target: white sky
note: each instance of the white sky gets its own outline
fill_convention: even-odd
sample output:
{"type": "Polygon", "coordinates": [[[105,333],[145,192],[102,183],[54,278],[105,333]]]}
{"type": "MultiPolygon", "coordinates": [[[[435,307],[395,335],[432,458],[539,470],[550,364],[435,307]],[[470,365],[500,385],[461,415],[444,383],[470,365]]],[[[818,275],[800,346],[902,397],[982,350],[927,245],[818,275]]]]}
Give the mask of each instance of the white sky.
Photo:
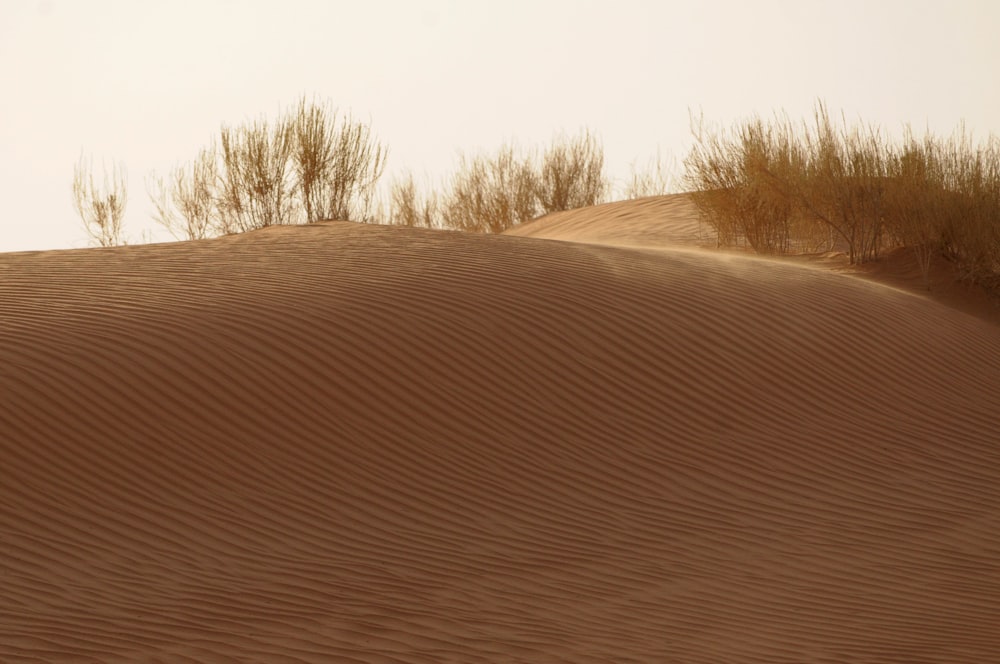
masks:
{"type": "Polygon", "coordinates": [[[508,0],[503,2],[430,0],[278,1],[0,0],[0,251],[87,246],[87,240],[69,196],[74,165],[82,153],[125,163],[130,177],[126,235],[134,242],[146,231],[168,240],[151,222],[145,176],[191,159],[225,123],[233,124],[289,106],[303,93],[324,98],[368,122],[390,149],[388,176],[407,168],[437,181],[453,169],[458,151],[492,150],[508,138],[530,148],[548,142],[555,132],[592,128],[603,138],[610,175],[624,180],[633,161],[645,162],[660,150],[679,161],[689,147],[689,110],[703,111],[707,120],[727,124],[751,114],[783,109],[795,118],[807,118],[818,96],[832,108],[897,131],[905,122],[947,133],[963,118],[978,137],[1000,132],[1000,1],[809,0],[769,1],[508,0]]]}

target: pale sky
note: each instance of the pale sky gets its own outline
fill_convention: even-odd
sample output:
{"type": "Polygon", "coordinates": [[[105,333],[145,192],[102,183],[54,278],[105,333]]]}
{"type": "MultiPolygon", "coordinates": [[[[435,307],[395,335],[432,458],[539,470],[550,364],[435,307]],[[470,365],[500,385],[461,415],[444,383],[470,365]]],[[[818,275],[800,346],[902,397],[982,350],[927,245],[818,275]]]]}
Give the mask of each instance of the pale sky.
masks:
{"type": "Polygon", "coordinates": [[[458,151],[492,150],[510,138],[527,147],[542,146],[557,132],[591,128],[602,138],[610,174],[623,181],[633,161],[645,163],[659,151],[680,161],[690,145],[689,109],[721,124],[783,108],[794,118],[807,118],[819,97],[832,108],[898,132],[905,122],[947,134],[963,119],[979,138],[1000,131],[1000,3],[992,1],[800,0],[637,1],[508,0],[504,2],[430,0],[282,1],[0,0],[0,251],[82,247],[88,241],[71,202],[72,172],[81,152],[100,160],[125,162],[129,175],[128,240],[170,239],[151,222],[145,177],[191,159],[226,124],[278,113],[303,94],[324,98],[367,122],[390,150],[387,177],[406,168],[437,182],[454,168],[458,151]]]}

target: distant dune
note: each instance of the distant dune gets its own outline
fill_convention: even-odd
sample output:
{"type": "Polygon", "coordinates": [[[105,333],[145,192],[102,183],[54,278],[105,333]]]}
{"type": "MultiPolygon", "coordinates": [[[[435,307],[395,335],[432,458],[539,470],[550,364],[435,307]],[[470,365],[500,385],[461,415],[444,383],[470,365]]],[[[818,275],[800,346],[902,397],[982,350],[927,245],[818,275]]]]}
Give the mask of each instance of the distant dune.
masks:
{"type": "Polygon", "coordinates": [[[326,223],[190,243],[0,255],[0,662],[986,662],[1000,650],[1000,327],[902,290],[823,270],[669,245],[699,231],[684,199],[648,199],[544,219],[522,234],[566,221],[546,236],[592,243],[326,223]],[[610,238],[593,214],[618,214],[626,241],[610,238]],[[606,243],[657,246],[657,251],[596,245],[600,235],[606,243]]]}
{"type": "Polygon", "coordinates": [[[698,211],[688,194],[675,194],[634,200],[609,203],[589,208],[552,213],[531,222],[517,226],[507,231],[507,235],[565,240],[622,246],[653,247],[684,245],[715,245],[715,237],[711,229],[699,221],[698,211]]]}

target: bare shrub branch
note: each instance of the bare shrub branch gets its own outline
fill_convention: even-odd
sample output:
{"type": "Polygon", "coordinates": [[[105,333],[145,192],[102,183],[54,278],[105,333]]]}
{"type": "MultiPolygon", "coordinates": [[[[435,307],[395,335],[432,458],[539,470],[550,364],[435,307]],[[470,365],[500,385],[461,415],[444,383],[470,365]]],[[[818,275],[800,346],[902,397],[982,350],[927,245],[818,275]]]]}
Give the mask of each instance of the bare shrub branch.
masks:
{"type": "Polygon", "coordinates": [[[114,164],[110,173],[104,168],[102,187],[98,186],[94,179],[92,161],[82,156],[74,169],[74,176],[72,189],[74,207],[81,218],[89,236],[101,246],[108,247],[122,244],[122,224],[127,203],[127,175],[123,164],[114,164]]]}
{"type": "Polygon", "coordinates": [[[373,137],[370,127],[345,115],[337,125],[337,112],[328,105],[307,101],[304,96],[299,102],[295,113],[289,120],[295,141],[292,153],[298,191],[308,222],[329,219],[357,221],[369,221],[376,185],[384,170],[388,153],[387,149],[373,137]]]}
{"type": "Polygon", "coordinates": [[[694,200],[718,233],[720,245],[736,243],[742,238],[759,253],[784,253],[792,247],[792,229],[799,235],[795,243],[813,245],[822,239],[815,226],[820,223],[845,242],[851,263],[861,263],[876,259],[886,236],[887,182],[892,161],[892,149],[878,128],[860,124],[835,127],[823,102],[819,102],[811,125],[797,133],[789,120],[778,117],[767,123],[757,118],[737,124],[730,133],[705,134],[703,121],[694,128],[696,143],[685,162],[687,183],[695,189],[694,200]]]}
{"type": "Polygon", "coordinates": [[[922,140],[915,139],[911,128],[907,127],[902,146],[891,155],[886,191],[886,226],[892,240],[897,245],[912,248],[925,285],[929,288],[929,271],[933,256],[941,251],[943,209],[941,205],[946,205],[945,174],[940,143],[929,134],[922,140]]]}
{"type": "Polygon", "coordinates": [[[639,169],[634,161],[630,166],[630,177],[623,192],[623,199],[630,200],[648,197],[664,195],[672,193],[674,182],[673,169],[666,166],[659,150],[657,150],[656,156],[649,161],[643,169],[639,169]]]}
{"type": "Polygon", "coordinates": [[[796,149],[790,125],[786,122],[764,123],[759,117],[736,124],[730,132],[718,131],[706,132],[703,119],[699,118],[696,123],[691,119],[695,143],[685,162],[687,184],[693,189],[692,196],[703,217],[716,231],[719,246],[732,245],[744,241],[759,254],[787,253],[790,246],[790,227],[794,210],[793,202],[783,183],[794,173],[801,158],[796,149]]]}
{"type": "Polygon", "coordinates": [[[599,138],[587,129],[572,138],[556,137],[543,155],[537,181],[537,197],[542,210],[547,213],[594,205],[603,202],[610,187],[604,172],[604,150],[599,138]]]}
{"type": "Polygon", "coordinates": [[[1000,139],[992,135],[985,144],[975,146],[970,135],[963,125],[944,143],[943,152],[947,206],[941,206],[947,213],[939,212],[944,252],[957,265],[963,278],[993,287],[1000,287],[1000,139]]]}
{"type": "Polygon", "coordinates": [[[828,225],[847,243],[850,263],[863,263],[878,258],[884,231],[884,186],[888,171],[888,147],[877,127],[860,125],[849,127],[845,119],[839,129],[834,126],[825,105],[819,101],[814,114],[814,125],[805,131],[806,167],[796,189],[798,203],[817,219],[828,225]]]}
{"type": "Polygon", "coordinates": [[[152,174],[147,180],[147,190],[154,207],[154,220],[168,230],[178,240],[194,240],[206,238],[218,227],[217,200],[218,172],[218,156],[214,145],[201,150],[193,163],[175,168],[166,179],[152,174]]]}
{"type": "Polygon", "coordinates": [[[442,218],[447,227],[465,231],[498,233],[536,217],[539,209],[536,197],[537,179],[531,158],[517,155],[513,145],[503,145],[494,156],[461,157],[459,170],[453,177],[450,189],[442,201],[442,218]]]}
{"type": "Polygon", "coordinates": [[[404,178],[394,180],[390,189],[390,205],[389,222],[394,225],[413,227],[434,228],[440,226],[438,198],[436,192],[431,192],[423,196],[417,189],[412,173],[408,173],[404,178]]]}
{"type": "Polygon", "coordinates": [[[220,195],[218,203],[220,230],[225,233],[242,232],[291,222],[295,209],[291,191],[292,185],[287,168],[293,147],[293,132],[290,124],[285,119],[272,124],[265,120],[258,120],[235,128],[224,126],[219,134],[223,169],[220,195]]]}

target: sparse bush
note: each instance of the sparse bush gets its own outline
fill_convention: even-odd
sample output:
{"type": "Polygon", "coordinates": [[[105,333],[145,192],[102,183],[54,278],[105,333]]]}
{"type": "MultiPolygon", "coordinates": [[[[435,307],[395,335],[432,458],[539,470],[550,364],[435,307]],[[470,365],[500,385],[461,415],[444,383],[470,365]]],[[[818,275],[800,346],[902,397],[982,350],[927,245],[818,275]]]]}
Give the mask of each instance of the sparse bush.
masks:
{"type": "Polygon", "coordinates": [[[801,208],[832,229],[846,242],[851,263],[862,263],[877,259],[885,232],[885,190],[890,164],[889,147],[877,127],[860,125],[848,126],[845,119],[840,129],[835,128],[824,104],[818,103],[814,118],[814,126],[804,133],[806,157],[798,179],[789,179],[787,190],[795,194],[795,201],[801,208]]]}
{"type": "Polygon", "coordinates": [[[423,197],[418,191],[412,174],[408,174],[403,178],[394,180],[390,189],[390,203],[389,222],[394,225],[417,227],[433,228],[440,225],[437,193],[432,192],[423,197]]]}
{"type": "Polygon", "coordinates": [[[962,278],[988,285],[996,286],[1000,280],[1000,142],[994,135],[984,144],[976,146],[962,125],[948,140],[942,140],[928,133],[922,140],[917,140],[909,129],[903,145],[893,161],[887,189],[887,223],[894,242],[913,249],[926,283],[932,257],[939,254],[951,260],[962,278]]]}
{"type": "Polygon", "coordinates": [[[933,256],[942,250],[943,217],[949,204],[945,188],[945,175],[940,143],[928,134],[922,141],[914,137],[911,130],[907,129],[903,144],[891,157],[886,185],[886,225],[892,241],[899,246],[909,247],[913,251],[926,286],[929,286],[929,271],[933,256]]]}
{"type": "Polygon", "coordinates": [[[473,158],[460,157],[460,165],[440,203],[442,225],[459,230],[499,233],[546,213],[593,205],[603,202],[609,190],[609,182],[604,173],[603,149],[597,137],[589,131],[585,130],[573,138],[556,137],[539,159],[536,152],[520,152],[511,144],[503,145],[494,155],[480,155],[473,158]]]}
{"type": "Polygon", "coordinates": [[[669,194],[673,192],[673,177],[671,169],[665,166],[659,151],[658,150],[655,159],[651,159],[644,169],[640,171],[634,161],[630,167],[630,177],[623,192],[623,198],[629,200],[669,194]]]}
{"type": "Polygon", "coordinates": [[[127,203],[126,171],[123,164],[114,164],[110,173],[104,168],[102,187],[95,184],[92,161],[82,156],[74,169],[74,176],[72,189],[74,206],[91,238],[101,246],[108,247],[122,244],[122,224],[127,203]]]}
{"type": "Polygon", "coordinates": [[[693,125],[696,142],[685,162],[687,183],[693,188],[692,197],[705,219],[716,230],[719,246],[738,244],[742,240],[757,252],[765,254],[784,253],[789,249],[791,220],[794,212],[793,201],[783,184],[795,171],[802,156],[796,149],[790,125],[786,123],[765,124],[759,117],[737,124],[730,132],[706,133],[703,122],[693,125]]]}
{"type": "Polygon", "coordinates": [[[901,145],[892,144],[877,127],[860,123],[834,125],[824,104],[819,102],[812,122],[797,132],[787,119],[764,123],[757,118],[737,125],[730,133],[705,132],[702,121],[694,126],[695,145],[685,162],[686,181],[699,208],[717,232],[720,246],[745,241],[758,252],[784,251],[793,246],[811,246],[821,239],[820,227],[845,244],[852,264],[877,260],[886,241],[913,249],[926,283],[933,255],[941,254],[953,261],[963,278],[1000,287],[1000,141],[994,136],[977,146],[962,126],[947,142],[928,135],[918,141],[909,129],[901,145]]]}
{"type": "Polygon", "coordinates": [[[603,202],[609,189],[609,183],[604,174],[604,151],[599,139],[587,129],[572,138],[560,137],[555,139],[543,155],[537,179],[537,196],[540,207],[546,213],[594,205],[603,202]]]}
{"type": "Polygon", "coordinates": [[[292,191],[293,186],[288,167],[294,144],[294,136],[290,122],[282,119],[273,124],[263,119],[234,128],[223,126],[220,135],[222,166],[220,194],[217,202],[221,231],[225,233],[243,232],[291,222],[296,209],[292,191]]]}
{"type": "Polygon", "coordinates": [[[220,134],[220,149],[213,145],[201,151],[194,162],[171,172],[166,180],[152,173],[146,184],[154,209],[154,219],[179,239],[199,239],[209,235],[242,232],[278,224],[292,223],[304,216],[307,222],[329,219],[371,221],[371,208],[376,184],[385,166],[387,150],[373,139],[370,128],[345,116],[338,125],[336,112],[327,105],[309,102],[303,97],[293,111],[275,122],[260,120],[233,128],[223,125],[220,134]]]}
{"type": "Polygon", "coordinates": [[[337,123],[337,112],[328,105],[309,102],[303,97],[299,102],[296,111],[289,120],[294,141],[292,153],[297,188],[308,222],[329,219],[352,221],[369,221],[375,187],[384,170],[388,153],[386,148],[373,137],[369,126],[345,116],[337,123]]]}
{"type": "Polygon", "coordinates": [[[530,157],[518,156],[513,145],[503,145],[493,157],[479,156],[471,159],[461,156],[459,170],[453,177],[450,189],[445,195],[442,202],[442,220],[447,227],[466,231],[499,233],[537,216],[539,208],[536,195],[537,187],[537,176],[530,157]]]}
{"type": "Polygon", "coordinates": [[[945,194],[948,205],[938,205],[937,210],[946,209],[946,214],[941,214],[942,240],[945,253],[958,267],[963,278],[995,287],[1000,286],[1000,139],[993,135],[984,145],[974,146],[963,125],[944,145],[945,194]]]}
{"type": "Polygon", "coordinates": [[[193,163],[173,169],[167,180],[152,174],[147,181],[147,190],[154,207],[154,220],[166,228],[176,239],[187,240],[203,239],[218,229],[217,199],[218,173],[218,156],[214,145],[200,151],[193,163]]]}

